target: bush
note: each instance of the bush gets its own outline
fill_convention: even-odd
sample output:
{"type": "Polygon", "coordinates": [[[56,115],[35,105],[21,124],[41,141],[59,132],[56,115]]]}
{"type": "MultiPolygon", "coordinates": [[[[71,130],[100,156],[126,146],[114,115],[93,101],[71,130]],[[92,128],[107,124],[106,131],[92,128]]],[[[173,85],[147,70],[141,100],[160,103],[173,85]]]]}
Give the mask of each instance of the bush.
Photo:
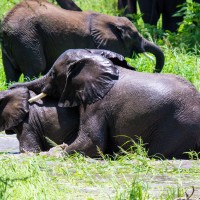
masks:
{"type": "Polygon", "coordinates": [[[178,31],[177,37],[175,39],[177,46],[180,45],[186,49],[188,51],[197,51],[195,52],[199,54],[200,52],[198,49],[200,49],[200,39],[199,41],[200,35],[200,4],[193,2],[188,2],[184,4],[183,4],[180,10],[176,15],[177,16],[183,15],[184,17],[183,24],[182,22],[178,31]]]}

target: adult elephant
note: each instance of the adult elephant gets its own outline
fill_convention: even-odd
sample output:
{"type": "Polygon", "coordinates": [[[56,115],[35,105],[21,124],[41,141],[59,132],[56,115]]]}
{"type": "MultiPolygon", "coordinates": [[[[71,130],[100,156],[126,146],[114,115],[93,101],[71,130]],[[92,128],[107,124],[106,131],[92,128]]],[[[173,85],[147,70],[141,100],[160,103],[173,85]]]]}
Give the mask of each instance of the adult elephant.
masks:
{"type": "Polygon", "coordinates": [[[126,141],[130,139],[134,140],[141,137],[148,150],[149,155],[161,154],[166,158],[183,158],[187,156],[183,153],[192,150],[200,151],[200,95],[193,85],[180,77],[173,75],[142,73],[120,67],[120,62],[116,65],[110,59],[95,53],[90,50],[85,50],[69,50],[63,53],[57,60],[49,72],[43,77],[31,82],[14,85],[13,88],[25,86],[34,91],[43,93],[37,97],[40,97],[46,94],[54,98],[59,100],[59,106],[77,108],[78,106],[80,119],[77,137],[65,150],[68,154],[78,150],[89,156],[98,156],[97,146],[103,153],[116,151],[118,146],[128,149],[133,144],[126,141]]]}
{"type": "Polygon", "coordinates": [[[62,144],[63,142],[67,144],[71,144],[74,140],[76,138],[77,130],[79,123],[79,117],[78,108],[62,108],[58,107],[58,100],[48,98],[41,100],[34,104],[29,105],[28,100],[30,97],[34,97],[35,93],[27,89],[28,88],[17,88],[12,90],[0,91],[0,107],[1,111],[0,116],[0,130],[3,131],[4,129],[7,134],[12,134],[16,133],[19,140],[20,152],[35,152],[46,151],[54,146],[53,142],[57,144],[62,144]],[[68,119],[65,118],[69,115],[68,119]]]}
{"type": "MultiPolygon", "coordinates": [[[[151,0],[152,2],[151,14],[151,18],[149,20],[146,18],[147,19],[146,23],[148,23],[152,25],[157,25],[157,23],[159,19],[161,14],[162,14],[162,27],[164,30],[168,30],[172,32],[176,32],[178,30],[179,24],[180,23],[183,21],[183,16],[173,16],[181,9],[178,6],[186,2],[186,0],[163,0],[151,0]]],[[[147,0],[141,0],[140,7],[141,5],[144,9],[148,10],[148,9],[146,4],[147,0]]]]}
{"type": "Polygon", "coordinates": [[[45,74],[50,68],[59,55],[67,49],[75,48],[92,48],[107,49],[112,50],[125,56],[131,57],[134,52],[140,53],[149,52],[155,55],[156,61],[155,71],[159,73],[162,69],[164,64],[164,57],[163,53],[158,46],[148,41],[140,35],[135,27],[127,18],[110,16],[102,14],[90,12],[86,12],[70,11],[64,10],[44,1],[39,3],[33,0],[29,0],[16,5],[6,16],[2,24],[3,37],[2,48],[2,56],[7,82],[12,81],[17,81],[22,72],[26,76],[31,78],[40,74],[45,74]]]}
{"type": "MultiPolygon", "coordinates": [[[[138,0],[138,2],[140,10],[143,15],[142,16],[144,23],[147,23],[153,25],[157,25],[157,23],[159,19],[161,14],[162,14],[162,28],[165,30],[169,30],[172,32],[176,32],[178,28],[179,23],[181,23],[183,19],[183,16],[172,16],[180,9],[177,6],[182,4],[186,2],[186,0],[138,0]]],[[[130,14],[137,13],[137,11],[136,0],[118,0],[118,8],[121,9],[125,8],[124,14],[130,14]]],[[[200,0],[195,0],[198,1],[200,0]]]]}

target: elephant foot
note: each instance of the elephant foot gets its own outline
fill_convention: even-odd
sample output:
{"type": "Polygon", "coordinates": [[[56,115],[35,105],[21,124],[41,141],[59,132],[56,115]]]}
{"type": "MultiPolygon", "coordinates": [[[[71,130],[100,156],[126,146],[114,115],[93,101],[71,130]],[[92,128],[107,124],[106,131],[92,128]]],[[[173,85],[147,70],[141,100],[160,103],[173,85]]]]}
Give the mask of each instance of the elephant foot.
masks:
{"type": "Polygon", "coordinates": [[[58,145],[50,149],[49,151],[45,152],[40,152],[39,155],[43,155],[52,157],[61,158],[65,157],[66,155],[65,149],[68,145],[64,143],[60,145],[58,145]]]}

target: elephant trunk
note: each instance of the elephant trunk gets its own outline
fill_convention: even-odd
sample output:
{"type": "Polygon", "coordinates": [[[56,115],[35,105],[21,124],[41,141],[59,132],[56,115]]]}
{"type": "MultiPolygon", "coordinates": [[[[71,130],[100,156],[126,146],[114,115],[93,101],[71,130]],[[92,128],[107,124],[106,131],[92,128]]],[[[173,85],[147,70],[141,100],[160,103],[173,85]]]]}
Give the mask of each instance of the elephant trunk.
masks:
{"type": "Polygon", "coordinates": [[[153,54],[156,58],[156,65],[154,71],[155,72],[159,72],[157,73],[161,72],[162,69],[164,65],[164,59],[165,61],[164,55],[161,49],[157,46],[151,42],[149,42],[149,41],[145,39],[143,40],[144,44],[143,43],[145,52],[149,52],[153,54]]]}
{"type": "Polygon", "coordinates": [[[42,90],[45,84],[45,82],[49,75],[49,71],[46,75],[41,78],[39,78],[35,80],[28,82],[22,83],[18,83],[13,85],[8,89],[12,89],[20,87],[26,87],[30,90],[31,90],[36,93],[36,94],[41,93],[42,90]]]}

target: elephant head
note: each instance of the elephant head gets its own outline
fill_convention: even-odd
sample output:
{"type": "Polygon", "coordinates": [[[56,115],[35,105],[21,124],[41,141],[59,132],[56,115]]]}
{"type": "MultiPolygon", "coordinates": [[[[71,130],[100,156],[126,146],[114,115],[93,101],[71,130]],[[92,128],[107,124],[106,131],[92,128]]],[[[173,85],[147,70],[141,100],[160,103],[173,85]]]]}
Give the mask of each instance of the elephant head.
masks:
{"type": "Polygon", "coordinates": [[[126,57],[132,57],[133,53],[140,53],[151,52],[156,58],[155,72],[160,72],[164,65],[164,55],[160,48],[154,44],[150,42],[140,35],[135,26],[127,18],[112,16],[91,12],[68,11],[57,7],[45,1],[40,1],[30,0],[28,1],[23,1],[15,6],[5,17],[2,23],[3,38],[2,49],[2,55],[7,83],[17,81],[22,73],[27,77],[32,78],[37,77],[41,74],[43,75],[47,73],[55,61],[65,50],[72,49],[86,48],[95,49],[104,49],[116,52],[126,57]],[[31,17],[27,18],[25,17],[31,13],[31,17]],[[22,60],[20,55],[24,55],[22,60]]]}
{"type": "Polygon", "coordinates": [[[0,93],[0,131],[7,130],[11,129],[11,128],[16,126],[25,119],[26,115],[29,111],[29,107],[28,102],[29,96],[30,98],[29,92],[27,88],[15,88],[17,89],[2,91],[0,93]]]}
{"type": "MultiPolygon", "coordinates": [[[[92,53],[86,50],[68,50],[61,55],[54,64],[50,71],[43,77],[39,79],[27,83],[19,84],[14,85],[13,87],[23,86],[27,87],[37,93],[41,92],[54,98],[59,99],[59,105],[62,107],[73,107],[82,104],[90,104],[95,102],[103,98],[112,87],[118,79],[119,74],[117,66],[113,62],[124,62],[116,58],[112,61],[98,54],[92,53]]],[[[107,57],[111,56],[112,58],[113,54],[108,54],[107,57]]],[[[37,100],[39,98],[36,96],[33,101],[37,100]]],[[[41,95],[38,96],[41,98],[41,95]]],[[[31,99],[29,102],[33,100],[31,99]]]]}
{"type": "Polygon", "coordinates": [[[133,53],[143,53],[148,52],[153,54],[156,58],[156,64],[154,72],[161,72],[164,65],[164,55],[162,51],[158,46],[141,36],[136,28],[132,23],[132,22],[125,17],[121,17],[109,16],[109,20],[106,15],[104,15],[93,13],[90,19],[90,31],[95,44],[96,44],[96,48],[110,50],[119,53],[126,57],[132,57],[133,53]]]}
{"type": "Polygon", "coordinates": [[[118,70],[116,66],[109,60],[99,55],[93,54],[88,54],[76,61],[70,62],[69,57],[65,55],[62,56],[56,61],[49,74],[49,76],[46,80],[45,85],[42,90],[43,93],[53,97],[59,99],[59,106],[64,107],[72,107],[77,106],[81,104],[90,104],[95,102],[103,98],[112,87],[118,78],[118,70]]]}
{"type": "MultiPolygon", "coordinates": [[[[75,66],[75,64],[80,65],[81,61],[85,62],[84,59],[88,59],[87,64],[88,69],[84,71],[86,72],[85,77],[94,76],[93,78],[94,82],[88,80],[88,85],[92,85],[92,89],[99,88],[99,92],[95,92],[96,99],[98,95],[103,97],[107,91],[111,88],[115,81],[118,77],[118,71],[115,65],[118,65],[122,67],[126,68],[130,70],[134,70],[134,68],[128,64],[123,56],[119,54],[107,50],[89,49],[72,49],[64,52],[56,61],[53,66],[47,74],[41,78],[39,78],[30,82],[22,83],[18,83],[11,86],[10,89],[21,87],[25,87],[33,91],[37,94],[43,92],[47,93],[48,95],[53,96],[57,98],[61,97],[62,92],[63,92],[66,81],[66,76],[69,76],[65,73],[71,74],[67,70],[71,66],[75,66]],[[51,79],[57,78],[58,82],[51,83],[51,79]],[[88,66],[90,61],[93,62],[90,66],[88,66]],[[98,79],[96,81],[95,78],[99,75],[98,79]],[[108,58],[104,60],[103,58],[108,58]],[[94,68],[95,64],[97,66],[94,68]],[[93,59],[97,59],[96,61],[93,59]],[[98,68],[102,67],[102,69],[98,68]]],[[[41,94],[33,98],[33,101],[36,101],[46,95],[41,94]]],[[[75,95],[81,95],[81,91],[80,93],[75,95]]],[[[91,92],[90,96],[93,94],[91,92]]]]}

